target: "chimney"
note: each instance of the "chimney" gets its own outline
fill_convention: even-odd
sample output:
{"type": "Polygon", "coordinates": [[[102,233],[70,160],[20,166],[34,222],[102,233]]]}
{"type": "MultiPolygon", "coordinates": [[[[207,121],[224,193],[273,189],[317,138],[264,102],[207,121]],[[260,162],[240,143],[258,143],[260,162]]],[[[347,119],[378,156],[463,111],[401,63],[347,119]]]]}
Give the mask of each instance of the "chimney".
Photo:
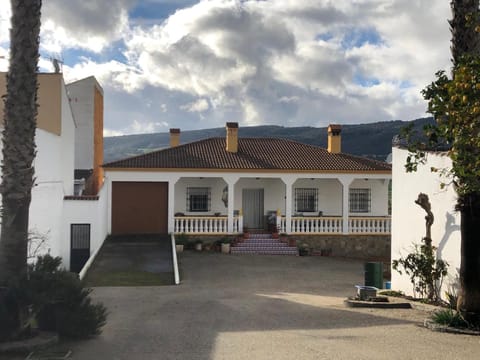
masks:
{"type": "Polygon", "coordinates": [[[178,128],[171,128],[170,131],[170,147],[177,147],[180,143],[180,129],[178,128]]]}
{"type": "Polygon", "coordinates": [[[340,153],[341,151],[341,125],[334,124],[330,124],[328,127],[328,152],[333,153],[340,153]]]}
{"type": "Polygon", "coordinates": [[[237,153],[238,151],[238,123],[236,122],[227,122],[226,125],[226,149],[228,152],[237,153]]]}

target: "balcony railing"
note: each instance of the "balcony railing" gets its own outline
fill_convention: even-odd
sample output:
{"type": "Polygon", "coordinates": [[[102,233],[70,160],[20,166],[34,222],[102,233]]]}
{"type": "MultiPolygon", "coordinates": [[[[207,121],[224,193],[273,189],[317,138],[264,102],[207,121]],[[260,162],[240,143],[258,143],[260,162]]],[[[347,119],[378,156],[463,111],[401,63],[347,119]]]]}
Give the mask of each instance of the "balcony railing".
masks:
{"type": "MultiPolygon", "coordinates": [[[[228,216],[175,216],[175,233],[196,234],[228,234],[228,216]]],[[[320,217],[291,217],[291,234],[343,234],[343,218],[339,216],[322,216],[320,217]]],[[[391,217],[349,217],[348,223],[349,227],[349,234],[369,234],[386,235],[391,233],[391,217]]],[[[243,232],[243,216],[234,216],[233,221],[233,234],[237,234],[243,232]]],[[[277,220],[278,228],[280,233],[287,233],[286,218],[283,216],[277,216],[277,220]]]]}
{"type": "Polygon", "coordinates": [[[354,234],[391,234],[391,217],[349,217],[349,233],[354,234]]]}
{"type": "MultiPolygon", "coordinates": [[[[196,234],[228,234],[228,216],[175,216],[175,233],[196,234]]],[[[233,233],[239,233],[243,230],[242,220],[243,220],[241,216],[235,216],[233,220],[233,233]]]]}

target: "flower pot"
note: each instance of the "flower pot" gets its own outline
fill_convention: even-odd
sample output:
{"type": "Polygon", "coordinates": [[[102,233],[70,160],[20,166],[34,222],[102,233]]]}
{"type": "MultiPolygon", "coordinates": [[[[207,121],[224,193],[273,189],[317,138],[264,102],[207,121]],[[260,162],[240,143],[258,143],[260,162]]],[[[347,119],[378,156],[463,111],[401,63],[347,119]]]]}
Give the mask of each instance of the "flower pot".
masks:
{"type": "Polygon", "coordinates": [[[230,252],[230,244],[226,243],[222,243],[221,246],[221,252],[225,254],[231,253],[230,252]]]}
{"type": "Polygon", "coordinates": [[[288,245],[291,246],[296,246],[296,240],[294,239],[288,239],[288,245]]]}
{"type": "Polygon", "coordinates": [[[198,251],[202,251],[202,244],[200,243],[196,243],[195,246],[195,250],[198,251]]]}
{"type": "Polygon", "coordinates": [[[176,244],[175,246],[177,254],[178,253],[179,253],[183,252],[184,248],[184,245],[182,244],[176,244]]]}

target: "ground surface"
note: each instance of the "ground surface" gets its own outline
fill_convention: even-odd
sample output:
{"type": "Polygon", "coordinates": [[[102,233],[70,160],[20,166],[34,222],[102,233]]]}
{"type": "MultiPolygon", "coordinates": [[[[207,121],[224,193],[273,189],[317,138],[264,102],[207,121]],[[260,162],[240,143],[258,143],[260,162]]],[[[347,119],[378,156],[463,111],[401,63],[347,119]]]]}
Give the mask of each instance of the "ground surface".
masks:
{"type": "Polygon", "coordinates": [[[61,345],[73,350],[73,359],[81,360],[100,359],[156,359],[234,359],[300,359],[477,359],[480,353],[480,337],[432,332],[419,326],[428,314],[426,310],[387,309],[354,309],[345,307],[342,300],[355,293],[354,285],[363,283],[363,266],[361,262],[321,257],[236,256],[213,253],[187,252],[180,255],[182,282],[180,286],[146,287],[101,287],[94,290],[94,298],[105,303],[109,309],[110,315],[102,335],[94,339],[61,345]]]}
{"type": "Polygon", "coordinates": [[[122,239],[110,238],[103,246],[92,267],[89,271],[85,280],[87,286],[93,287],[98,286],[150,286],[169,285],[173,284],[172,258],[170,238],[159,236],[138,236],[131,241],[126,241],[122,239]]]}

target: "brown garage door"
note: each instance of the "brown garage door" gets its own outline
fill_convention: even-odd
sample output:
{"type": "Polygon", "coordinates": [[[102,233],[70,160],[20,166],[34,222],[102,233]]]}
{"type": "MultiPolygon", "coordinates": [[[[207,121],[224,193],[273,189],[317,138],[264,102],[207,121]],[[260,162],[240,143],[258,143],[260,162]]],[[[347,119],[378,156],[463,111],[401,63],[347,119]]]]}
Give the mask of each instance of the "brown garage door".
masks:
{"type": "Polygon", "coordinates": [[[168,233],[168,183],[164,182],[113,182],[112,191],[112,234],[116,235],[121,234],[141,234],[164,233],[168,233]]]}

